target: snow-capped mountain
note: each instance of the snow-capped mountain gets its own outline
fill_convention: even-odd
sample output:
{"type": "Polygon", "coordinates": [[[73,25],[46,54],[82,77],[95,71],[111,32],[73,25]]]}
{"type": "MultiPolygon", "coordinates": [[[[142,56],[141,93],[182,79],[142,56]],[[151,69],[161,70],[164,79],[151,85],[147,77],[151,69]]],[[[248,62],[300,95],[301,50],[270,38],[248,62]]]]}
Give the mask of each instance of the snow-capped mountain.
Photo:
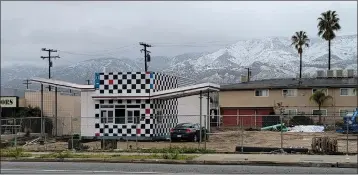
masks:
{"type": "MultiPolygon", "coordinates": [[[[240,82],[240,75],[248,73],[245,68],[249,67],[252,72],[252,79],[261,79],[287,77],[295,77],[299,71],[299,56],[297,52],[291,44],[290,38],[278,37],[269,37],[271,38],[242,40],[234,44],[211,53],[188,53],[172,57],[157,57],[153,56],[152,60],[149,64],[149,70],[187,77],[199,81],[208,81],[223,84],[240,82]]],[[[84,61],[71,65],[52,68],[53,78],[83,84],[85,84],[87,79],[93,80],[94,72],[109,71],[143,71],[144,65],[142,58],[135,59],[123,58],[119,59],[115,58],[98,58],[84,61]]],[[[356,69],[357,65],[357,35],[348,35],[346,36],[340,36],[333,40],[331,47],[331,52],[332,56],[331,65],[332,69],[356,69]]],[[[323,70],[327,69],[328,55],[328,43],[320,38],[311,38],[310,48],[305,48],[303,52],[303,71],[304,75],[313,75],[319,69],[323,70]]],[[[24,88],[23,80],[34,76],[47,77],[47,68],[40,69],[28,66],[22,66],[20,67],[10,67],[2,69],[1,81],[3,86],[18,88],[24,88]]]]}

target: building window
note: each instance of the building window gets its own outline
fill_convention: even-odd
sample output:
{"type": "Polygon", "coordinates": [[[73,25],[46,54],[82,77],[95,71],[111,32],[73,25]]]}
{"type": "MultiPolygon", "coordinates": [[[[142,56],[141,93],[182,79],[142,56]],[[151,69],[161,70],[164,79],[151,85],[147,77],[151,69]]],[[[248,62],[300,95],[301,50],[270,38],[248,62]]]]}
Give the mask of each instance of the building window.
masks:
{"type": "Polygon", "coordinates": [[[323,116],[327,116],[327,110],[325,109],[317,110],[319,109],[315,109],[311,111],[313,112],[312,113],[313,115],[317,115],[321,114],[323,116]]]}
{"type": "Polygon", "coordinates": [[[340,111],[339,112],[341,117],[345,117],[348,113],[354,113],[355,110],[353,109],[340,109],[340,111]]]}
{"type": "Polygon", "coordinates": [[[297,109],[285,109],[284,114],[289,116],[293,116],[297,115],[297,109]]]}
{"type": "Polygon", "coordinates": [[[356,94],[356,89],[354,88],[341,88],[340,91],[340,95],[343,96],[355,96],[356,94]]]}
{"type": "Polygon", "coordinates": [[[114,111],[112,110],[101,110],[101,123],[113,123],[114,119],[114,111]]]}
{"type": "Polygon", "coordinates": [[[269,95],[269,90],[265,89],[263,90],[255,90],[255,96],[258,97],[268,97],[269,95]]]}
{"type": "Polygon", "coordinates": [[[313,90],[312,88],[312,94],[313,94],[318,90],[322,90],[327,96],[328,94],[328,89],[324,88],[322,89],[318,88],[314,88],[313,90]]]}
{"type": "Polygon", "coordinates": [[[106,123],[125,124],[138,124],[140,120],[140,105],[136,104],[137,105],[132,104],[122,105],[115,105],[101,104],[100,107],[100,117],[101,123],[106,123]]]}
{"type": "Polygon", "coordinates": [[[282,95],[285,97],[293,97],[297,96],[297,89],[283,89],[282,91],[282,95]]]}

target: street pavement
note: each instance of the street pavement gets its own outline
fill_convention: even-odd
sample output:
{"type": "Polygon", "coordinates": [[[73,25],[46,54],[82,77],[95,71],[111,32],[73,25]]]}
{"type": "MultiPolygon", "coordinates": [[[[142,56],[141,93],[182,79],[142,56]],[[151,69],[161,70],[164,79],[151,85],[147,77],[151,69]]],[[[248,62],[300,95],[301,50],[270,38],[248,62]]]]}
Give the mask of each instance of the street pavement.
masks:
{"type": "Polygon", "coordinates": [[[126,163],[84,163],[62,162],[1,162],[1,174],[272,174],[345,174],[357,174],[357,168],[329,168],[325,167],[321,168],[317,167],[295,167],[273,166],[255,166],[233,165],[185,165],[163,164],[148,164],[126,163]]]}
{"type": "MultiPolygon", "coordinates": [[[[278,163],[305,163],[309,162],[316,163],[350,163],[357,164],[358,155],[349,156],[345,155],[316,155],[294,154],[186,154],[189,155],[194,155],[199,156],[193,160],[202,161],[270,161],[278,163]]],[[[125,155],[149,155],[153,153],[136,153],[114,152],[91,153],[87,152],[79,152],[76,154],[97,154],[112,155],[116,154],[125,155]]],[[[28,152],[34,155],[48,154],[51,152],[28,152]]]]}

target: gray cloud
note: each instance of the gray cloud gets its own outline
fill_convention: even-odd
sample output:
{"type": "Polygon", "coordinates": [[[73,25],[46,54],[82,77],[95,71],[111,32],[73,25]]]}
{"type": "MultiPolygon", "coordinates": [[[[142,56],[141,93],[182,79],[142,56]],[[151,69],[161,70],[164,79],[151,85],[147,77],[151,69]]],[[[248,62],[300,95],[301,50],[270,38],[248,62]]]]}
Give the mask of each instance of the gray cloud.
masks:
{"type": "Polygon", "coordinates": [[[295,31],[304,30],[312,37],[317,37],[317,19],[321,12],[331,9],[337,11],[341,19],[342,30],[338,35],[357,34],[357,2],[307,2],[303,1],[297,2],[221,2],[217,1],[213,2],[139,2],[61,2],[1,2],[1,35],[2,63],[27,62],[31,63],[39,61],[41,55],[40,48],[46,47],[65,51],[60,53],[62,58],[57,63],[77,62],[84,59],[95,58],[99,55],[121,57],[141,57],[140,48],[137,42],[144,41],[158,46],[151,48],[153,55],[174,55],[186,52],[203,51],[210,51],[224,46],[240,39],[259,38],[271,36],[281,36],[290,37],[295,31]],[[173,44],[183,46],[164,47],[161,43],[173,44]],[[211,41],[220,41],[219,44],[208,43],[211,41]],[[191,42],[195,42],[189,46],[184,45],[191,42]],[[121,46],[130,46],[125,48],[121,46]]]}

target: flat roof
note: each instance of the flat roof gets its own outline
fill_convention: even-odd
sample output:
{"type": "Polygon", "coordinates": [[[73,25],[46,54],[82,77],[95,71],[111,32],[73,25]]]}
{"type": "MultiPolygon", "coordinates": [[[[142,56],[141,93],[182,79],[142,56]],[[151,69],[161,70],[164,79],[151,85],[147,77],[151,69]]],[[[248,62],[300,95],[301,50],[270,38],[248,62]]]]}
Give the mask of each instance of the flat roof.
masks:
{"type": "Polygon", "coordinates": [[[215,92],[220,91],[220,85],[215,84],[211,83],[201,83],[203,84],[199,84],[182,87],[166,90],[141,95],[133,94],[122,94],[102,95],[97,95],[99,94],[92,95],[92,98],[99,99],[123,99],[127,98],[136,99],[165,99],[178,98],[187,96],[198,95],[199,95],[201,91],[204,97],[205,96],[207,92],[215,92]]]}
{"type": "Polygon", "coordinates": [[[300,79],[296,78],[276,79],[272,79],[258,80],[240,83],[236,84],[222,85],[220,89],[222,90],[220,91],[238,90],[261,89],[283,89],[287,88],[288,89],[293,88],[297,89],[314,88],[353,88],[358,87],[357,82],[357,77],[353,78],[349,78],[345,77],[343,78],[304,78],[300,79]]]}
{"type": "Polygon", "coordinates": [[[72,83],[59,80],[50,79],[40,78],[32,78],[28,80],[30,81],[44,84],[49,85],[60,87],[71,89],[82,90],[94,90],[94,85],[87,85],[72,83]]]}

